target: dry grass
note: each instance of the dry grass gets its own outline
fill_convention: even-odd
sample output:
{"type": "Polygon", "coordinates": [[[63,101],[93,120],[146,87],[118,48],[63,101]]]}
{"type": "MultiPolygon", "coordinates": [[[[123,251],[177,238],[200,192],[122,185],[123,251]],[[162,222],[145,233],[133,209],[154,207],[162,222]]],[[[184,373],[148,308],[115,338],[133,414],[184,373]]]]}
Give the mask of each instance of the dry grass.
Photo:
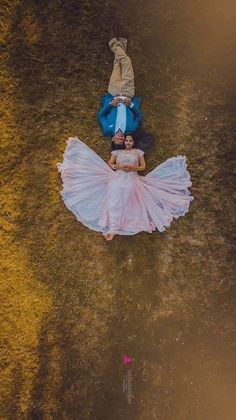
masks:
{"type": "Polygon", "coordinates": [[[2,261],[1,350],[2,373],[0,387],[2,419],[30,418],[61,419],[107,419],[210,420],[233,420],[235,407],[233,389],[235,366],[235,320],[232,245],[232,226],[234,215],[232,200],[233,180],[233,89],[235,64],[232,60],[234,24],[219,1],[194,2],[186,9],[186,2],[156,1],[78,1],[2,1],[1,6],[4,16],[1,34],[2,54],[1,80],[3,92],[1,128],[2,184],[2,261]],[[68,136],[78,136],[106,160],[110,145],[104,141],[96,121],[100,95],[106,91],[112,58],[106,44],[108,28],[113,12],[120,18],[130,33],[130,50],[136,74],[137,93],[142,93],[146,127],[153,131],[157,139],[156,147],[147,160],[150,169],[174,154],[186,154],[193,181],[194,201],[187,216],[175,223],[163,234],[140,234],[134,237],[118,237],[108,245],[100,235],[85,228],[65,208],[60,198],[61,183],[55,164],[61,160],[68,136]],[[130,408],[127,404],[122,393],[123,366],[120,360],[126,352],[134,358],[133,371],[134,399],[130,408]]]}

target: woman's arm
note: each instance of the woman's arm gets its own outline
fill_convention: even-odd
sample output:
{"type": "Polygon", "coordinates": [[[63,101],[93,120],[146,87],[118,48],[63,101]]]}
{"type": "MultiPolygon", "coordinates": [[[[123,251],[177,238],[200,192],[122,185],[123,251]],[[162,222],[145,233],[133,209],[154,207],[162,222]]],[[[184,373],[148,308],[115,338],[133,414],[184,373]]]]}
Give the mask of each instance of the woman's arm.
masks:
{"type": "Polygon", "coordinates": [[[116,164],[116,156],[113,154],[112,154],[108,162],[109,167],[114,170],[122,169],[128,165],[122,164],[116,164]]]}

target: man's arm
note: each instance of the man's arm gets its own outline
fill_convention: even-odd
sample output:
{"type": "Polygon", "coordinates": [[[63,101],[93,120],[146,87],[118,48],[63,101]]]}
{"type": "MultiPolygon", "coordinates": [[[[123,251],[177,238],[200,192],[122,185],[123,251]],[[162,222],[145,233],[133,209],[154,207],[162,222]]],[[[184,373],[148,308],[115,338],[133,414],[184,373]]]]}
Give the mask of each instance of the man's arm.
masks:
{"type": "Polygon", "coordinates": [[[107,115],[110,111],[112,107],[109,103],[108,105],[106,105],[102,108],[100,110],[97,115],[98,115],[98,120],[102,129],[104,136],[109,135],[108,131],[107,130],[107,115]]]}
{"type": "Polygon", "coordinates": [[[107,128],[107,116],[113,107],[118,105],[119,100],[115,99],[113,99],[110,103],[106,105],[102,108],[100,110],[98,113],[98,120],[101,126],[103,133],[105,136],[109,136],[110,134],[110,133],[107,128]]]}
{"type": "Polygon", "coordinates": [[[143,114],[142,111],[141,111],[131,102],[130,106],[129,107],[131,110],[134,116],[134,130],[135,132],[138,127],[143,118],[143,114]]]}
{"type": "Polygon", "coordinates": [[[126,106],[129,107],[132,112],[134,116],[134,132],[137,129],[140,123],[143,118],[143,113],[132,103],[131,99],[127,97],[127,98],[123,99],[125,100],[123,101],[126,106]]]}

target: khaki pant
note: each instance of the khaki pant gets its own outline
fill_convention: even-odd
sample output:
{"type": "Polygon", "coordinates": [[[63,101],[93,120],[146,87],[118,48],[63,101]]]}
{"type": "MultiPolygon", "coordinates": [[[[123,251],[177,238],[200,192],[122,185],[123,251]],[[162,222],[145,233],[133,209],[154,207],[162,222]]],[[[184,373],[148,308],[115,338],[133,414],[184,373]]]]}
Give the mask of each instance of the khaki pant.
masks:
{"type": "Polygon", "coordinates": [[[109,43],[110,48],[114,55],[114,59],[113,70],[110,79],[108,89],[109,93],[114,96],[121,95],[128,96],[131,98],[133,97],[135,92],[134,81],[134,74],[132,65],[130,57],[126,53],[125,51],[127,43],[127,39],[118,40],[114,37],[109,43]]]}

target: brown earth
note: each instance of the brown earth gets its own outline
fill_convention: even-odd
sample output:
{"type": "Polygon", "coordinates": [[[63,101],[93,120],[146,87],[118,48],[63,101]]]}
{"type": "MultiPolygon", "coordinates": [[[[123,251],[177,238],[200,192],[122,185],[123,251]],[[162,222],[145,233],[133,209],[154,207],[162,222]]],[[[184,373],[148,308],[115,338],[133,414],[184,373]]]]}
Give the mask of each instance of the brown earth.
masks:
{"type": "Polygon", "coordinates": [[[235,211],[233,205],[233,142],[235,133],[236,7],[233,1],[205,0],[113,0],[66,0],[2,0],[1,7],[3,13],[1,37],[2,53],[1,155],[2,227],[1,253],[3,273],[1,287],[2,302],[0,311],[1,327],[1,419],[35,419],[234,420],[236,416],[235,388],[236,372],[235,284],[233,278],[233,228],[235,211]],[[165,233],[141,234],[131,237],[116,237],[112,243],[106,243],[102,236],[81,225],[65,207],[60,197],[61,181],[55,165],[62,159],[66,138],[77,135],[106,160],[109,155],[109,143],[102,138],[96,119],[100,96],[106,91],[113,58],[107,46],[107,35],[111,19],[115,14],[129,33],[129,52],[135,69],[137,94],[143,95],[142,109],[145,115],[145,127],[156,135],[155,149],[147,157],[148,171],[171,156],[182,153],[187,156],[193,183],[191,191],[195,198],[187,215],[174,223],[165,233]],[[132,397],[130,405],[123,394],[125,375],[128,371],[132,397]],[[122,363],[123,354],[129,354],[134,360],[127,370],[122,363]]]}

